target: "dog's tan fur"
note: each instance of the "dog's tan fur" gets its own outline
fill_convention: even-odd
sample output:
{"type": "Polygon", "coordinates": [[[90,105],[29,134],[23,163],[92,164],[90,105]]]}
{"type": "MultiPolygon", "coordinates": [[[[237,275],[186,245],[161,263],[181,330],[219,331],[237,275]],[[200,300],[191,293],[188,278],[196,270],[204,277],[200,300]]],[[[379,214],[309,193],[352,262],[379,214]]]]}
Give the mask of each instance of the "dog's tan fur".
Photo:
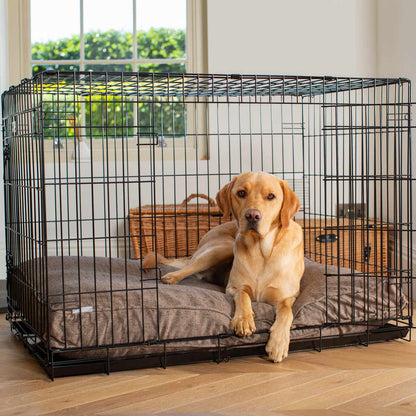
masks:
{"type": "MultiPolygon", "coordinates": [[[[235,220],[221,225],[211,230],[202,238],[196,251],[188,262],[180,263],[158,256],[157,261],[183,268],[162,276],[163,283],[176,284],[189,275],[220,267],[228,262],[232,264],[229,276],[222,275],[226,293],[233,297],[235,302],[235,314],[232,320],[232,327],[238,336],[249,336],[256,331],[251,301],[262,301],[273,305],[276,310],[276,319],[270,330],[270,335],[266,350],[271,360],[278,363],[287,357],[290,338],[290,328],[293,320],[292,306],[299,292],[300,283],[304,270],[303,240],[301,227],[291,219],[300,208],[299,200],[286,182],[264,172],[248,172],[236,177],[217,193],[217,203],[227,219],[231,212],[235,220]],[[261,219],[254,224],[249,221],[246,216],[250,209],[260,213],[261,219]]],[[[151,254],[143,260],[143,267],[151,267],[154,263],[156,256],[151,254]]]]}

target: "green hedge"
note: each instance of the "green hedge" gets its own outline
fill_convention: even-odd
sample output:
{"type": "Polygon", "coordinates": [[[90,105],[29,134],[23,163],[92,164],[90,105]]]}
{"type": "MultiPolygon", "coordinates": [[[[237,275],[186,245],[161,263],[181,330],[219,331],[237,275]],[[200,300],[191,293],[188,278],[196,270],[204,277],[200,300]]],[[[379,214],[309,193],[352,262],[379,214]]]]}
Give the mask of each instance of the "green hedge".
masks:
{"type": "MultiPolygon", "coordinates": [[[[113,137],[130,137],[135,133],[133,112],[137,109],[128,99],[119,97],[107,97],[108,103],[104,102],[104,97],[94,96],[91,101],[85,100],[85,118],[92,128],[87,130],[87,134],[94,138],[113,137]]],[[[184,58],[186,54],[185,43],[185,31],[161,28],[137,32],[138,57],[149,59],[184,58]]],[[[183,136],[185,129],[186,110],[183,104],[162,105],[157,104],[140,103],[138,109],[138,124],[142,126],[151,126],[156,133],[171,136],[183,136]]],[[[132,58],[133,39],[132,34],[112,30],[104,32],[90,32],[85,35],[85,59],[106,59],[110,56],[114,59],[125,59],[132,58]]],[[[59,134],[62,139],[73,138],[74,132],[68,121],[68,117],[75,113],[79,119],[81,108],[80,104],[72,104],[69,96],[66,104],[58,106],[52,102],[53,97],[45,97],[51,101],[44,104],[44,138],[53,139],[57,137],[59,124],[59,134]]],[[[37,60],[80,59],[80,36],[76,36],[43,43],[33,43],[32,48],[32,59],[37,60]]],[[[141,65],[139,70],[147,71],[181,73],[185,71],[185,65],[178,63],[173,64],[151,64],[141,65]]],[[[132,64],[112,64],[110,59],[107,65],[91,64],[87,65],[85,70],[110,71],[133,71],[132,64]]],[[[33,67],[33,74],[47,69],[72,70],[80,70],[77,64],[57,65],[37,65],[33,67]]],[[[147,127],[142,131],[149,131],[147,127]]]]}
{"type": "MultiPolygon", "coordinates": [[[[169,59],[186,58],[185,31],[164,28],[156,29],[151,28],[148,32],[140,31],[137,34],[138,57],[148,59],[169,59]]],[[[102,60],[113,59],[127,59],[132,58],[133,48],[133,34],[110,30],[105,32],[89,32],[85,34],[85,58],[93,60],[98,59],[102,60]]],[[[78,34],[70,38],[65,38],[44,43],[33,43],[32,48],[32,60],[38,60],[75,60],[80,58],[80,38],[78,34]]],[[[184,65],[176,64],[145,64],[141,70],[158,70],[158,72],[184,72],[184,65]]],[[[70,65],[57,65],[37,65],[33,67],[33,74],[48,69],[79,70],[76,64],[70,65]]],[[[111,60],[103,69],[109,71],[132,70],[128,63],[124,68],[118,64],[111,64],[111,60]]],[[[85,68],[98,70],[99,65],[93,65],[93,68],[85,68]]]]}

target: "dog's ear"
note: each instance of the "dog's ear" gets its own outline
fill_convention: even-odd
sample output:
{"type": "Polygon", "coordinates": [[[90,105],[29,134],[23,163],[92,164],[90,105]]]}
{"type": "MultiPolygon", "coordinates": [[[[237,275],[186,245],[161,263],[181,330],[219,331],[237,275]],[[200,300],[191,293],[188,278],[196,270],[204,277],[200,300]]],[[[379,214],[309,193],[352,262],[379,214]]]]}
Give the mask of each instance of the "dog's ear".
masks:
{"type": "Polygon", "coordinates": [[[217,193],[216,197],[216,201],[218,206],[223,213],[225,219],[229,220],[228,219],[232,211],[231,200],[231,191],[233,187],[236,180],[236,178],[234,178],[231,182],[227,184],[217,193]]]}
{"type": "Polygon", "coordinates": [[[282,206],[280,212],[280,218],[282,227],[288,227],[290,222],[290,221],[299,210],[300,206],[300,203],[298,198],[291,188],[289,186],[286,181],[280,181],[283,192],[283,201],[282,206]]]}

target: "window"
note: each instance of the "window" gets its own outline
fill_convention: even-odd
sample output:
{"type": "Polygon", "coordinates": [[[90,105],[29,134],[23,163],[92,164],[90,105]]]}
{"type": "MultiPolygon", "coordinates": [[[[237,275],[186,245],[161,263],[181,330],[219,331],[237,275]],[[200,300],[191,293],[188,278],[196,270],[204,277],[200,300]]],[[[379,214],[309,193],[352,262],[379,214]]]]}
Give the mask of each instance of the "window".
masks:
{"type": "MultiPolygon", "coordinates": [[[[145,71],[182,73],[187,72],[205,72],[205,33],[206,0],[116,0],[65,0],[65,6],[54,0],[17,0],[10,5],[10,14],[19,27],[18,34],[11,44],[27,52],[21,54],[21,59],[14,59],[20,66],[20,76],[17,80],[47,69],[78,71],[145,71]]],[[[92,120],[92,125],[101,125],[103,106],[98,96],[90,100],[77,100],[68,119],[64,119],[66,136],[58,138],[55,130],[58,105],[51,100],[44,107],[44,119],[46,135],[46,150],[53,152],[73,147],[76,132],[82,137],[98,139],[103,137],[102,131],[85,129],[86,120],[92,120]],[[80,129],[70,128],[74,123],[79,125],[80,129]]],[[[114,133],[113,142],[120,142],[121,122],[125,123],[123,133],[133,140],[129,145],[134,148],[138,130],[136,126],[149,123],[149,106],[135,103],[125,103],[123,117],[120,117],[117,97],[107,97],[115,102],[105,108],[112,114],[108,119],[108,125],[114,133]]],[[[185,128],[186,120],[195,119],[187,105],[177,103],[176,120],[164,120],[162,112],[156,103],[153,122],[162,136],[168,139],[173,137],[169,123],[176,123],[175,130],[183,139],[186,135],[185,128]],[[184,126],[181,132],[180,123],[184,126]]],[[[94,150],[102,145],[93,143],[94,150]]],[[[12,63],[10,73],[14,69],[12,63]]]]}
{"type": "Polygon", "coordinates": [[[13,0],[8,3],[8,41],[9,81],[11,85],[16,85],[24,78],[30,77],[32,73],[49,67],[64,70],[119,70],[171,72],[207,72],[206,63],[206,0],[67,0],[58,2],[53,0],[13,0]],[[174,45],[164,44],[159,48],[165,31],[169,32],[174,45]],[[111,39],[117,39],[117,43],[111,43],[111,39]]]}
{"type": "Polygon", "coordinates": [[[31,64],[33,73],[48,69],[110,71],[135,71],[186,72],[188,60],[186,48],[187,42],[187,0],[181,0],[106,0],[66,0],[64,8],[54,0],[31,0],[31,64]]]}

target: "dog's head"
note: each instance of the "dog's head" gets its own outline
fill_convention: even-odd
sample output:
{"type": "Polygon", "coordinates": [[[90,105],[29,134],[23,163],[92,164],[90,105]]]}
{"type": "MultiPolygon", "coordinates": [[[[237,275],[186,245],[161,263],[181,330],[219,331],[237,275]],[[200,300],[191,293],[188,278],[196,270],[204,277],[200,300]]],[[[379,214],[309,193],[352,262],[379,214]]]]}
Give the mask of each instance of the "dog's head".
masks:
{"type": "Polygon", "coordinates": [[[227,218],[231,212],[237,221],[240,233],[255,232],[262,236],[264,236],[275,227],[288,227],[291,218],[298,212],[300,205],[298,198],[286,182],[279,179],[272,175],[261,172],[247,172],[239,175],[221,189],[218,193],[216,198],[219,207],[227,218]]]}

